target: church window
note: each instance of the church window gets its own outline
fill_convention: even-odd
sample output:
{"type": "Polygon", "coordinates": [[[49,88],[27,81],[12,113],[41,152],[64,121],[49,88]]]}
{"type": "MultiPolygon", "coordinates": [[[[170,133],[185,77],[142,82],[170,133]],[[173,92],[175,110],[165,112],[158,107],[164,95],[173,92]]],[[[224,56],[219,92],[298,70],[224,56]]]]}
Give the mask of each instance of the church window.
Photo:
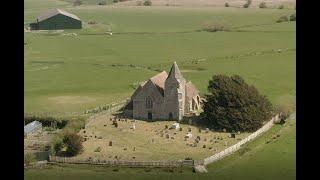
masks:
{"type": "Polygon", "coordinates": [[[153,107],[153,103],[151,98],[148,96],[146,99],[146,107],[147,109],[151,109],[153,107]]]}

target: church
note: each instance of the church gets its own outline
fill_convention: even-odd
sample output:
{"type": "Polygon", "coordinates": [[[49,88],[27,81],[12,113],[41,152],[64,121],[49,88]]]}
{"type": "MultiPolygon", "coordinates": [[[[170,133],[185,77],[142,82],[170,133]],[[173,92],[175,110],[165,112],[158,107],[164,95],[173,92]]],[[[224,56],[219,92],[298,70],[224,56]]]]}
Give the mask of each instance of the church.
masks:
{"type": "Polygon", "coordinates": [[[135,119],[158,120],[181,120],[185,116],[189,115],[196,112],[200,110],[200,99],[199,92],[196,88],[191,82],[187,82],[182,75],[176,62],[174,62],[168,75],[166,71],[164,71],[152,77],[146,81],[140,84],[131,97],[130,101],[125,108],[126,114],[130,115],[135,119]]]}

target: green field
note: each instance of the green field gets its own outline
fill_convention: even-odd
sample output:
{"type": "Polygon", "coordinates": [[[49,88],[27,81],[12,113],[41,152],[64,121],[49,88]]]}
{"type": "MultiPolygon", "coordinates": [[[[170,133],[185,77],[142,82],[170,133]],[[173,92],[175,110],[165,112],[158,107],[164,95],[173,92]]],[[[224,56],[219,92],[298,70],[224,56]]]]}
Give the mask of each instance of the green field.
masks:
{"type": "Polygon", "coordinates": [[[77,33],[77,36],[48,33],[35,33],[25,32],[25,112],[81,112],[88,108],[91,108],[129,97],[134,90],[133,85],[156,74],[158,69],[168,71],[173,61],[177,62],[185,77],[190,80],[198,87],[203,95],[206,91],[207,83],[213,74],[238,74],[251,84],[255,85],[263,94],[267,95],[274,104],[284,100],[289,103],[294,103],[295,95],[295,43],[295,22],[274,23],[280,16],[293,14],[295,10],[285,9],[258,9],[254,8],[244,9],[240,8],[198,7],[118,7],[86,5],[78,7],[74,7],[65,1],[49,0],[25,0],[25,23],[35,21],[38,14],[50,8],[59,7],[76,14],[83,20],[84,29],[80,30],[69,30],[62,33],[77,33]],[[219,32],[211,33],[198,31],[205,22],[219,23],[229,28],[230,32],[219,32]],[[88,25],[87,21],[97,21],[97,25],[88,25]],[[114,33],[111,37],[106,32],[110,30],[114,33]],[[281,52],[276,51],[281,48],[281,52]]]}
{"type": "Polygon", "coordinates": [[[81,180],[90,179],[94,180],[111,179],[180,179],[202,179],[231,180],[237,179],[240,180],[249,180],[253,179],[258,180],[292,180],[296,179],[296,124],[296,120],[292,120],[283,125],[277,125],[257,139],[245,146],[249,151],[241,155],[237,152],[230,156],[222,160],[208,166],[208,174],[202,174],[192,173],[190,169],[184,169],[180,173],[178,169],[174,173],[170,172],[165,172],[164,170],[154,169],[149,172],[147,172],[143,169],[120,168],[118,172],[113,171],[115,168],[79,166],[75,167],[70,165],[54,166],[49,169],[35,170],[31,170],[25,171],[25,179],[30,180],[38,180],[45,178],[48,180],[62,179],[75,180],[81,180]],[[272,139],[272,137],[277,134],[281,135],[276,139],[272,139]],[[267,144],[266,143],[269,139],[271,142],[267,144]]]}

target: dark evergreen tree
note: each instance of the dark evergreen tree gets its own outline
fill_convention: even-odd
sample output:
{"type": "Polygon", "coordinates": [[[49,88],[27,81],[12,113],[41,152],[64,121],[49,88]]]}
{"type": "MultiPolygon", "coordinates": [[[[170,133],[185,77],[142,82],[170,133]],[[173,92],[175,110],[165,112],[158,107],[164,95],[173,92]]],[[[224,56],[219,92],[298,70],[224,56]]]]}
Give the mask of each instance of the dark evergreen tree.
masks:
{"type": "Polygon", "coordinates": [[[216,129],[225,129],[229,131],[254,131],[261,127],[264,121],[271,119],[272,113],[272,105],[266,97],[267,96],[260,95],[257,89],[253,86],[248,85],[240,76],[236,75],[230,77],[223,75],[215,75],[209,82],[208,88],[209,94],[206,95],[206,102],[204,102],[204,111],[201,115],[201,122],[207,125],[212,125],[216,129]]]}

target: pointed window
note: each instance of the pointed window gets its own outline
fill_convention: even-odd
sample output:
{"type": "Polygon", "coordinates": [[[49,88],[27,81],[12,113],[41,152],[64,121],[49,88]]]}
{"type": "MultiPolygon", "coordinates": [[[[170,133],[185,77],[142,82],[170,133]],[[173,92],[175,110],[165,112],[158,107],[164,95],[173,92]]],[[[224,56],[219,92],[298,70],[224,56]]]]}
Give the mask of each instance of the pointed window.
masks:
{"type": "Polygon", "coordinates": [[[146,99],[146,108],[148,109],[152,109],[153,107],[153,103],[151,97],[148,96],[146,99]]]}

